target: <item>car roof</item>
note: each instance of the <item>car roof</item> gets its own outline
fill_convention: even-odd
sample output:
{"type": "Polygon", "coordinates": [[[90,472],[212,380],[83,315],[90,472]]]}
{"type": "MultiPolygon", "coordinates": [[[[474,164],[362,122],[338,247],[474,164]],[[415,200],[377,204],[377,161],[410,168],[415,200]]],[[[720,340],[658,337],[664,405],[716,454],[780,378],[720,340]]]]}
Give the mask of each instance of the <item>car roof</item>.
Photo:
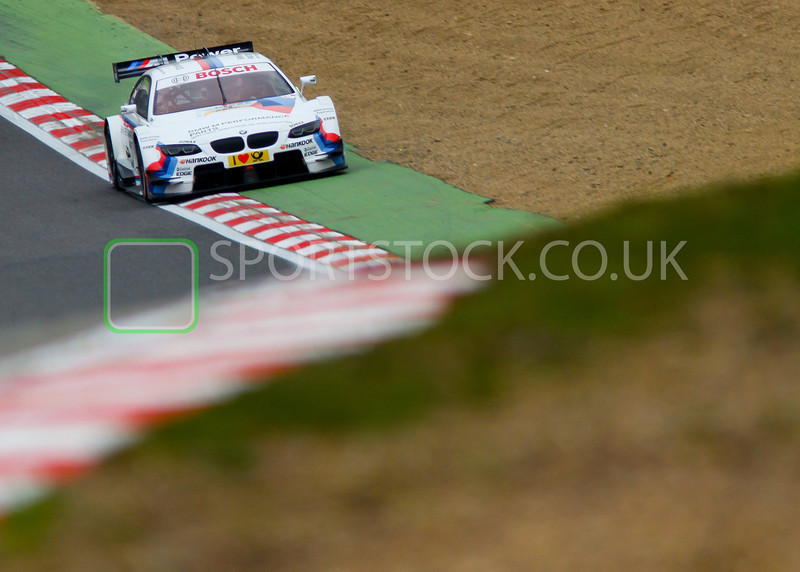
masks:
{"type": "Polygon", "coordinates": [[[154,80],[173,77],[184,74],[193,73],[214,69],[236,65],[242,65],[250,63],[265,63],[274,64],[268,57],[256,52],[247,52],[243,53],[220,55],[213,55],[202,58],[196,58],[188,59],[177,62],[171,62],[152,69],[147,72],[154,80]]]}

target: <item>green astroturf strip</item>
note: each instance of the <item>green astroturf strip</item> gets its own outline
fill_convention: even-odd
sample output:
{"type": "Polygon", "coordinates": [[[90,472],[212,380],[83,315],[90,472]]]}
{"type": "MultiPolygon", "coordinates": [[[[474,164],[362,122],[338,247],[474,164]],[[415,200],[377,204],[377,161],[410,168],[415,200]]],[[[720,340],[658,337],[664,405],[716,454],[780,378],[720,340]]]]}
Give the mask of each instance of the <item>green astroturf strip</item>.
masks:
{"type": "Polygon", "coordinates": [[[100,13],[93,5],[80,0],[0,0],[0,55],[27,73],[73,102],[103,117],[119,112],[119,107],[127,98],[133,85],[131,81],[116,84],[113,79],[111,62],[171,52],[172,48],[154,39],[113,17],[100,13]]]}
{"type": "MultiPolygon", "coordinates": [[[[556,220],[529,212],[494,208],[486,205],[487,198],[462,191],[434,178],[388,162],[371,162],[351,152],[347,155],[350,168],[344,174],[303,182],[276,186],[244,194],[302,218],[369,242],[387,241],[389,250],[404,256],[407,247],[396,243],[403,241],[417,241],[423,244],[408,247],[412,257],[419,258],[433,241],[445,241],[461,248],[480,240],[496,241],[507,237],[560,226],[556,220]]],[[[128,97],[133,81],[113,82],[111,62],[172,52],[173,48],[110,16],[102,14],[92,5],[82,0],[0,0],[0,55],[66,98],[102,117],[118,113],[119,107],[128,97]]],[[[442,248],[431,253],[446,253],[442,248]]]]}

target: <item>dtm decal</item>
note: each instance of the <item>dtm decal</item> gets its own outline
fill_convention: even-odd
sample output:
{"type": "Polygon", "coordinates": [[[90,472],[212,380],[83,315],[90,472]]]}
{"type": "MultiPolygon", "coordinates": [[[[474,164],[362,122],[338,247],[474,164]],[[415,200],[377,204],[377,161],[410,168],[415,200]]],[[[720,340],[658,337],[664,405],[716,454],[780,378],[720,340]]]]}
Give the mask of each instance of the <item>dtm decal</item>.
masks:
{"type": "Polygon", "coordinates": [[[238,66],[230,68],[215,69],[196,73],[195,79],[201,79],[209,77],[216,77],[222,75],[227,75],[235,73],[242,73],[252,71],[257,71],[257,66],[253,65],[246,65],[244,66],[238,66]]]}

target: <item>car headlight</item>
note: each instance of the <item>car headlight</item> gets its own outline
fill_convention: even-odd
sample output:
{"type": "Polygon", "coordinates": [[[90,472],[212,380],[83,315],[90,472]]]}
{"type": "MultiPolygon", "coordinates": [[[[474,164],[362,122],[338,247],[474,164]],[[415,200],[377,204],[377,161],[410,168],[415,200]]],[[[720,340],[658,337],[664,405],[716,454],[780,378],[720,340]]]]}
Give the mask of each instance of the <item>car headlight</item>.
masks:
{"type": "Polygon", "coordinates": [[[289,131],[289,138],[297,138],[314,134],[320,130],[321,121],[317,120],[312,122],[308,123],[295,127],[289,131]]]}
{"type": "Polygon", "coordinates": [[[159,149],[167,156],[180,156],[197,154],[203,152],[197,145],[191,144],[179,144],[177,145],[158,145],[159,149]]]}

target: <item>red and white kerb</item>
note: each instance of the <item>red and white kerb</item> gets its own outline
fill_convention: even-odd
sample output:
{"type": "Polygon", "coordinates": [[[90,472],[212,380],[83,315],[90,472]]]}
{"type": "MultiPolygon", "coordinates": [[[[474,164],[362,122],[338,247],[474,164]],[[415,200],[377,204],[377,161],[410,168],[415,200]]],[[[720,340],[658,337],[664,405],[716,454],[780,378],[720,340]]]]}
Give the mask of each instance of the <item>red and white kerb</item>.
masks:
{"type": "Polygon", "coordinates": [[[79,107],[4,60],[0,58],[0,105],[5,106],[48,133],[99,164],[105,160],[103,141],[97,133],[102,133],[103,123],[101,118],[79,107]]]}

